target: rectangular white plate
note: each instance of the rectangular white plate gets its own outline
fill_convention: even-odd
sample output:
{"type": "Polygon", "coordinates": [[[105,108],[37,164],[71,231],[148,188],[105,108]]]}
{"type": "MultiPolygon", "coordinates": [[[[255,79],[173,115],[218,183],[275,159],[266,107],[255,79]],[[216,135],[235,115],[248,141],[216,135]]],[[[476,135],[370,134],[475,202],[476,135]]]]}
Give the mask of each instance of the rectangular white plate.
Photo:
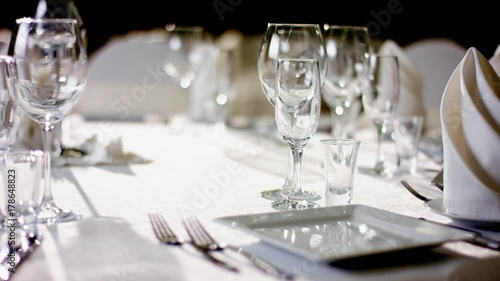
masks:
{"type": "Polygon", "coordinates": [[[350,258],[416,248],[437,246],[445,242],[469,239],[473,237],[471,233],[379,209],[363,205],[346,205],[296,211],[288,211],[216,218],[215,221],[253,233],[263,241],[286,249],[300,255],[304,255],[313,259],[330,262],[350,258]]]}

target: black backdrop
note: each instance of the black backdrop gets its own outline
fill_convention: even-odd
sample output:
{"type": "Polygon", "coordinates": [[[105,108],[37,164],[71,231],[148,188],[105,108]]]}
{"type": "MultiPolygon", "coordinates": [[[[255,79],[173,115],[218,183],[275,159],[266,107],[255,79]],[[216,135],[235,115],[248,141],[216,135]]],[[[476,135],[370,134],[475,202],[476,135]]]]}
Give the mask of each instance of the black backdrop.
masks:
{"type": "MultiPolygon", "coordinates": [[[[267,22],[297,22],[360,25],[368,26],[372,36],[381,39],[391,38],[403,46],[416,40],[431,37],[443,37],[455,40],[466,48],[475,47],[487,57],[491,56],[500,42],[500,10],[494,5],[495,1],[479,0],[463,2],[447,0],[440,1],[406,0],[267,0],[199,0],[186,1],[150,0],[128,1],[109,0],[105,1],[74,0],[87,27],[88,41],[88,51],[90,55],[114,35],[123,34],[133,30],[145,30],[164,26],[168,23],[176,23],[180,25],[202,25],[215,35],[229,29],[236,29],[248,34],[264,33],[267,22]]],[[[15,18],[33,15],[37,0],[2,0],[0,7],[0,28],[12,28],[15,18]]]]}

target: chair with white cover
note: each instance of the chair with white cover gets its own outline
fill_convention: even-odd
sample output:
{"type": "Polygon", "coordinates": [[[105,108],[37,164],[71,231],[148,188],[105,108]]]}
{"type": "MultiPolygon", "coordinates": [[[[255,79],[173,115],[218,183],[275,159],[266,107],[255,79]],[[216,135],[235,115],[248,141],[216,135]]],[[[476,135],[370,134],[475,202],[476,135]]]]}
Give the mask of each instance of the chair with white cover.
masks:
{"type": "Polygon", "coordinates": [[[98,119],[129,120],[138,119],[150,114],[166,117],[186,111],[188,107],[189,97],[187,90],[180,87],[167,76],[163,68],[166,54],[164,30],[153,30],[146,32],[135,32],[125,36],[114,38],[93,54],[89,59],[88,81],[85,90],[75,110],[78,113],[89,119],[98,119]]]}
{"type": "Polygon", "coordinates": [[[423,88],[422,95],[425,111],[425,134],[429,135],[436,134],[440,134],[441,128],[439,111],[442,97],[446,85],[451,75],[466,53],[466,49],[459,44],[449,39],[443,38],[430,38],[417,41],[405,46],[405,52],[422,75],[423,88]]]}

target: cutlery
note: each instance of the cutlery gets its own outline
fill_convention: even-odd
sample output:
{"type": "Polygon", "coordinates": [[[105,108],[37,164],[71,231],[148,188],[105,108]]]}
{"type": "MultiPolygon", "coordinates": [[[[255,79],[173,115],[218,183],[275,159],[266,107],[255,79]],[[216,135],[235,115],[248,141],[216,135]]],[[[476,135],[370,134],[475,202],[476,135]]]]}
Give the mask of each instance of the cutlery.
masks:
{"type": "Polygon", "coordinates": [[[437,187],[442,191],[444,190],[443,181],[443,170],[440,170],[436,175],[431,181],[431,183],[437,187]]]}
{"type": "Polygon", "coordinates": [[[485,237],[479,232],[475,230],[465,227],[458,226],[454,225],[446,224],[434,221],[428,220],[424,218],[419,218],[419,219],[435,224],[442,225],[447,227],[451,227],[457,229],[468,232],[473,234],[473,235],[472,239],[466,240],[466,242],[482,247],[497,251],[500,251],[500,241],[485,237]]]}
{"type": "MultiPolygon", "coordinates": [[[[169,226],[166,221],[161,214],[157,213],[155,214],[149,214],[149,218],[155,234],[159,241],[165,244],[179,246],[183,244],[184,240],[175,234],[169,226]]],[[[220,260],[207,251],[203,251],[195,245],[195,247],[202,252],[205,257],[215,264],[234,272],[238,272],[238,269],[220,260]]]]}
{"type": "Polygon", "coordinates": [[[401,182],[404,187],[412,194],[419,199],[425,202],[426,203],[430,201],[432,199],[425,197],[427,196],[422,195],[419,193],[413,188],[412,188],[406,180],[402,179],[401,182]]]}
{"type": "Polygon", "coordinates": [[[23,245],[17,248],[12,253],[12,248],[6,247],[1,249],[1,253],[2,255],[0,263],[0,280],[3,281],[9,280],[13,273],[17,271],[19,267],[29,256],[33,252],[41,245],[41,238],[35,236],[27,240],[28,246],[23,249],[23,245]]]}
{"type": "Polygon", "coordinates": [[[292,280],[295,278],[289,273],[283,271],[268,263],[254,255],[244,250],[240,247],[235,246],[230,244],[224,244],[218,243],[207,231],[202,225],[196,217],[191,217],[184,219],[184,224],[189,233],[196,245],[197,245],[206,251],[223,251],[226,249],[240,254],[252,262],[257,268],[266,273],[279,278],[286,280],[292,280]]]}

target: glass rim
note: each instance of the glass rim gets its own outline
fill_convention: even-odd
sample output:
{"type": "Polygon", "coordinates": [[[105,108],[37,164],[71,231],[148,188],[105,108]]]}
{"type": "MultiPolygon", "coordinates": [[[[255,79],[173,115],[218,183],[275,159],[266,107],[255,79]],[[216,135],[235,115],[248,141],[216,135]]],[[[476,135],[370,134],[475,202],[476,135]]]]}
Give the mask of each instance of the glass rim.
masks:
{"type": "Polygon", "coordinates": [[[319,59],[311,58],[278,58],[278,63],[280,64],[284,62],[296,62],[313,63],[318,63],[319,65],[319,59]]]}
{"type": "Polygon", "coordinates": [[[320,25],[316,23],[317,24],[311,23],[275,23],[272,22],[268,23],[268,26],[282,26],[299,27],[310,27],[308,26],[316,27],[320,28],[320,25]]]}
{"type": "Polygon", "coordinates": [[[341,29],[339,28],[346,29],[365,30],[368,31],[368,28],[365,26],[347,25],[331,25],[326,23],[323,25],[325,30],[336,29],[341,29]],[[328,28],[325,28],[325,26],[328,26],[328,28]]]}
{"type": "Polygon", "coordinates": [[[170,31],[178,30],[183,31],[199,31],[201,32],[205,30],[206,29],[202,26],[198,25],[188,26],[190,25],[178,25],[174,23],[170,23],[165,25],[165,30],[170,31]]]}
{"type": "Polygon", "coordinates": [[[16,19],[16,24],[26,23],[30,24],[31,23],[72,23],[76,25],[79,22],[75,19],[71,18],[45,18],[39,19],[29,17],[25,17],[16,19]]]}
{"type": "Polygon", "coordinates": [[[328,139],[324,139],[320,140],[321,143],[325,145],[346,145],[350,144],[359,145],[361,142],[361,140],[349,138],[330,138],[328,139]]]}

